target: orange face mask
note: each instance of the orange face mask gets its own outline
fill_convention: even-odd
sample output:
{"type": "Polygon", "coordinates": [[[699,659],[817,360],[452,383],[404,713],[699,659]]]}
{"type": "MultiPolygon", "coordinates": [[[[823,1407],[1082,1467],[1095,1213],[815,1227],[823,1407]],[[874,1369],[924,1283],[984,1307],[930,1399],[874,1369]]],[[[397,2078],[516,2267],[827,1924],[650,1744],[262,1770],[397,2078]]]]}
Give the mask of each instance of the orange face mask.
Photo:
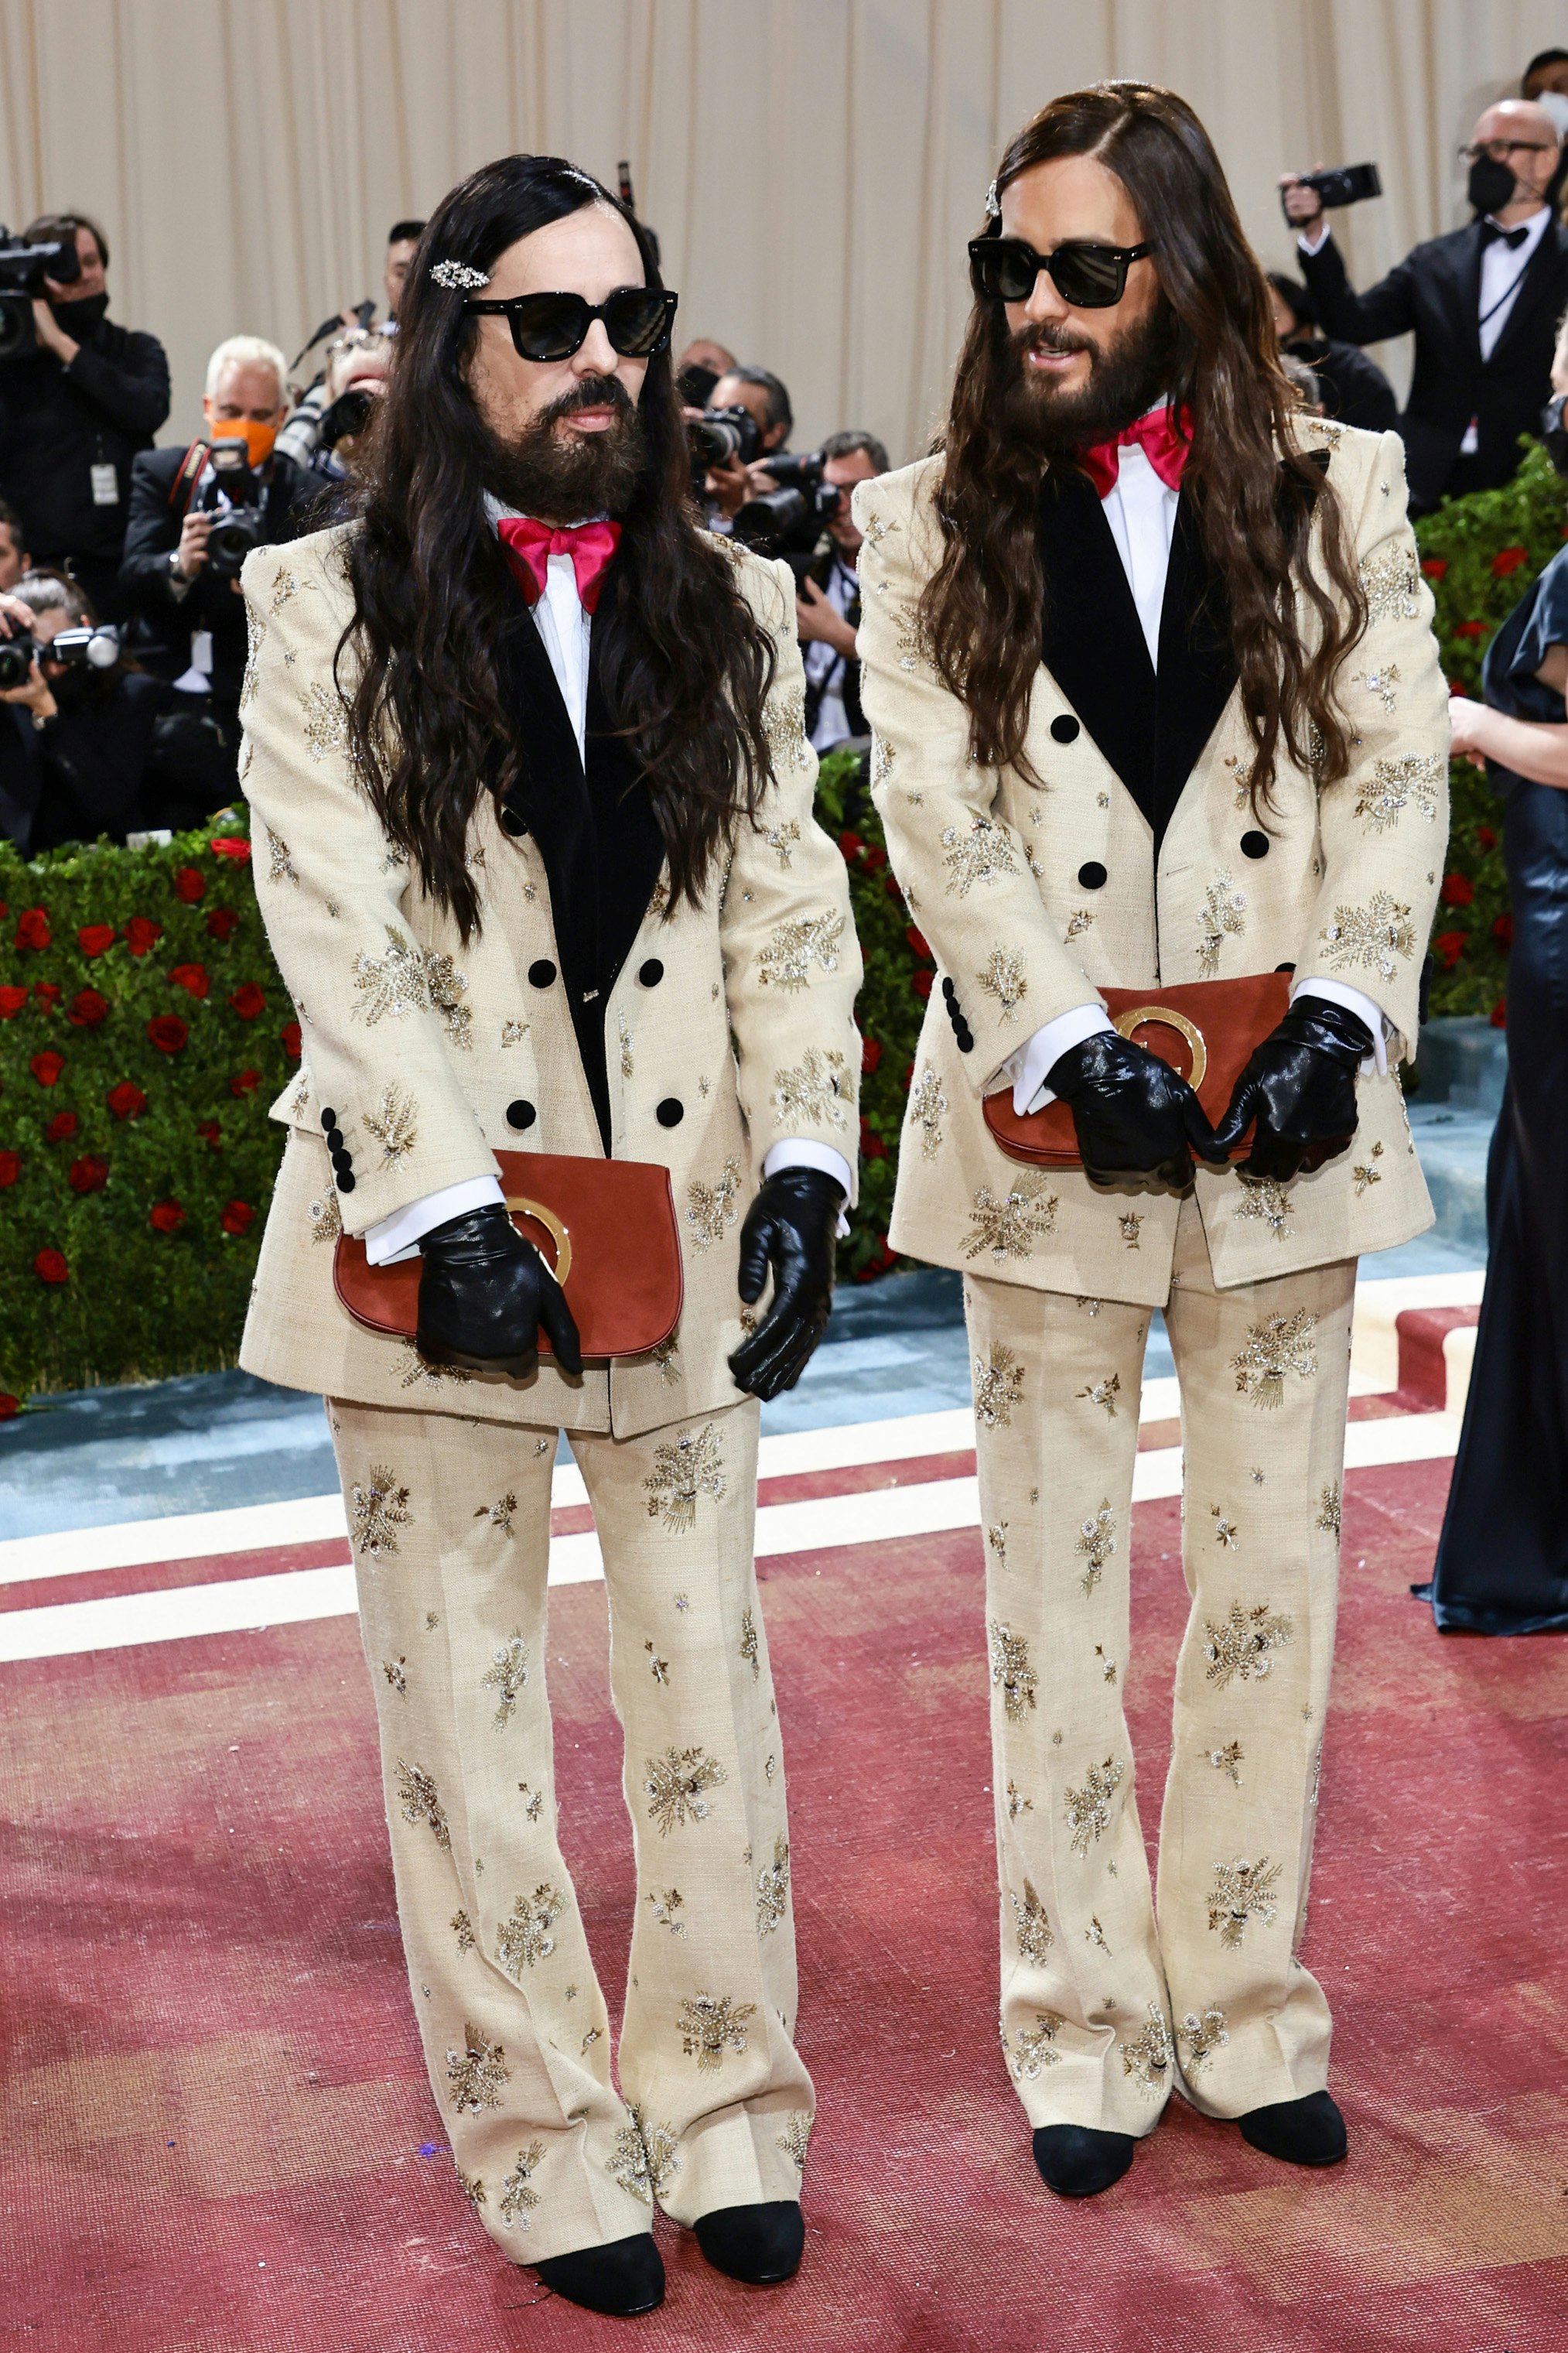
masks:
{"type": "Polygon", "coordinates": [[[278,430],[276,425],[260,423],[249,418],[218,420],[210,427],[210,437],[214,441],[238,438],[246,442],[248,464],[254,470],[260,468],[272,454],[278,430]]]}

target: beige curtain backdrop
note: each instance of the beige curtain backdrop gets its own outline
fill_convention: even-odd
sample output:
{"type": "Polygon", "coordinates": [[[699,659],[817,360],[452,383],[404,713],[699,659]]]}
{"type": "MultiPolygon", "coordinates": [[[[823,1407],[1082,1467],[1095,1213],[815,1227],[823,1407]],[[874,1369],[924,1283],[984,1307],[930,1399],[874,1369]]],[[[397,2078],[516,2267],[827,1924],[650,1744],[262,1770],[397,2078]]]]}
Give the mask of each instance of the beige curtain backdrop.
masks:
{"type": "Polygon", "coordinates": [[[1054,91],[1118,74],[1168,82],[1195,105],[1216,142],[1246,226],[1268,265],[1289,262],[1273,184],[1282,167],[1376,159],[1385,196],[1341,217],[1354,269],[1368,280],[1414,243],[1466,217],[1454,152],[1481,104],[1512,88],[1527,58],[1568,30],[1542,0],[0,0],[0,213],[16,228],[42,208],[80,206],[101,216],[112,244],[112,314],[163,337],[173,363],[176,402],[163,440],[195,430],[205,353],[231,332],[262,332],[293,353],[326,314],[379,290],[383,238],[395,217],[426,212],[465,171],[515,148],[562,151],[608,180],[625,155],[681,302],[678,338],[706,332],[783,374],[795,398],[797,448],[844,424],[870,426],[901,461],[923,447],[939,413],[968,300],[963,256],[1005,137],[1054,91]]]}

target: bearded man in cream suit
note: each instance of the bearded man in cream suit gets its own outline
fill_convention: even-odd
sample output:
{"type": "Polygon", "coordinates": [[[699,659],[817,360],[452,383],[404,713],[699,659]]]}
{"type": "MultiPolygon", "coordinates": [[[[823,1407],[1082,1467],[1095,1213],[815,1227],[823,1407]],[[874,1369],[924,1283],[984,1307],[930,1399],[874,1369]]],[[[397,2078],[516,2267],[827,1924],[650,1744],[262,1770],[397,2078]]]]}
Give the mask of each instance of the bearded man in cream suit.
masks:
{"type": "Polygon", "coordinates": [[[1333,1635],[1349,1344],[1357,1253],[1411,1237],[1431,1216],[1394,1073],[1417,1032],[1417,978],[1445,850],[1447,706],[1406,512],[1400,443],[1297,418],[1279,365],[1266,290],[1203,126],[1172,93],[1121,82],[1056,100],[1011,144],[971,254],[976,296],[941,455],[860,490],[863,702],[876,735],[872,781],[896,874],[941,969],[912,1075],[891,1240],[965,1273],[986,1557],[1003,1962],[1001,2038],[1048,2186],[1084,2196],[1119,2179],[1174,2086],[1277,2158],[1313,2166],[1343,2157],[1344,2126],[1328,2089],[1329,2005],[1300,1957],[1333,1635]],[[1188,1628],[1179,1663],[1156,1907],[1150,1893],[1124,1715],[1131,1508],[1143,1345],[1153,1309],[1163,1309],[1182,1388],[1188,1628]],[[1290,1009],[1255,1050],[1217,1130],[1169,1065],[1111,1028],[1099,991],[1279,972],[1293,974],[1290,1009]],[[1047,1176],[1004,1155],[983,1123],[984,1096],[1006,1085],[1020,1113],[1065,1098],[1084,1166],[1047,1176]]]}
{"type": "MultiPolygon", "coordinates": [[[[688,512],[689,459],[668,349],[674,301],[630,213],[560,158],[513,156],[473,174],[439,206],[413,262],[358,522],[251,559],[243,576],[253,632],[242,776],[256,818],[258,898],[305,1042],[242,1362],[330,1400],[378,1713],[401,1923],[430,2076],[468,2198],[500,2246],[576,2302],[611,2313],[647,2311],[664,2292],[649,2222],[656,2197],[730,2275],[763,2284],[795,2268],[812,2086],[793,2044],[796,1992],[782,1749],[752,1560],[759,1398],[794,1383],[827,1321],[837,1219],[853,1184],[858,964],[841,860],[816,826],[789,573],[707,538],[688,512]],[[610,2073],[606,2013],[557,1837],[543,1639],[552,1461],[563,1429],[582,1468],[604,1555],[639,1875],[617,2092],[610,2073]],[[674,1335],[640,1358],[584,1365],[566,1298],[503,1204],[497,1150],[656,1163],[668,1172],[679,1228],[685,1301],[674,1335]],[[338,1233],[363,1238],[373,1263],[420,1254],[417,1333],[403,1341],[356,1324],[333,1294],[338,1233]]],[[[636,1276],[641,1236],[601,1235],[601,1255],[636,1276]]]]}

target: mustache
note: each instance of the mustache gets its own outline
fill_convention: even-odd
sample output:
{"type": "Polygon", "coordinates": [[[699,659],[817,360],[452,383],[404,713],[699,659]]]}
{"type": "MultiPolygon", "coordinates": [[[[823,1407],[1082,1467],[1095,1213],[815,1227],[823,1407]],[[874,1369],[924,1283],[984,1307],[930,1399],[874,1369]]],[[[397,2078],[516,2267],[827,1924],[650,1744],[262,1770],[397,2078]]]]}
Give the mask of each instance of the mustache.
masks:
{"type": "Polygon", "coordinates": [[[1020,358],[1031,350],[1044,349],[1066,355],[1082,352],[1097,357],[1099,349],[1092,338],[1050,322],[1039,322],[1017,331],[1010,337],[1014,350],[1020,358]]]}
{"type": "Polygon", "coordinates": [[[538,423],[545,427],[583,409],[609,407],[619,416],[629,416],[634,408],[629,395],[617,376],[585,376],[542,412],[538,423]]]}

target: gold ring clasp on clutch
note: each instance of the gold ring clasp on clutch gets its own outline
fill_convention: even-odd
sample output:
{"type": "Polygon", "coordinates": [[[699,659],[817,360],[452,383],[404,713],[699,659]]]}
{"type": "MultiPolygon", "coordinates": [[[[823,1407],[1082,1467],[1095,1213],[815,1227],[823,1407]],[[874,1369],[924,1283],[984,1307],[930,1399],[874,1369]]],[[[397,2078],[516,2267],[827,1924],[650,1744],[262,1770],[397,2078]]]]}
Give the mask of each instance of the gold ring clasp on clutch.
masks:
{"type": "Polygon", "coordinates": [[[1187,1082],[1194,1092],[1200,1087],[1206,1070],[1207,1059],[1206,1043],[1201,1031],[1187,1017],[1170,1008],[1153,1004],[1124,1011],[1113,1024],[1119,1033],[1130,1039],[1140,1026],[1163,1025],[1177,1031],[1186,1040],[1192,1058],[1192,1066],[1187,1082]]]}
{"type": "Polygon", "coordinates": [[[555,1250],[554,1276],[563,1289],[573,1264],[573,1246],[569,1229],[555,1213],[538,1201],[528,1197],[506,1197],[508,1212],[531,1218],[543,1227],[550,1236],[555,1250]]]}

